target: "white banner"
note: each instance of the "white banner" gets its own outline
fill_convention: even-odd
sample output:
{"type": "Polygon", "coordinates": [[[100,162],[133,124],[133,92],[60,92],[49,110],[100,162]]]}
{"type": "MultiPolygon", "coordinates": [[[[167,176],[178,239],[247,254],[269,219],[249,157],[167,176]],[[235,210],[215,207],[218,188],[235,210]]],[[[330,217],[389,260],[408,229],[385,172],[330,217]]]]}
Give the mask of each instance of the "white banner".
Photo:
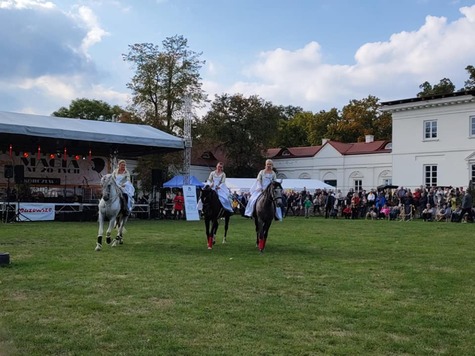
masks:
{"type": "Polygon", "coordinates": [[[186,220],[189,221],[198,221],[200,220],[199,213],[197,207],[197,205],[196,186],[190,185],[183,185],[183,192],[185,203],[185,208],[186,220]]]}
{"type": "Polygon", "coordinates": [[[19,203],[18,208],[18,221],[40,221],[55,220],[55,204],[39,203],[19,203]]]}

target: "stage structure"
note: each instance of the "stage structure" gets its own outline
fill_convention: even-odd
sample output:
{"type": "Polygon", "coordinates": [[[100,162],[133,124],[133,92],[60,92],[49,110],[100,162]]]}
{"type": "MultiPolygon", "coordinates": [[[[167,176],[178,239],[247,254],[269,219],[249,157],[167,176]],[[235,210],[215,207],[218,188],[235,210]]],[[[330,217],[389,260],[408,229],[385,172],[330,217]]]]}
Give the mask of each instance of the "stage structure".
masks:
{"type": "Polygon", "coordinates": [[[101,176],[111,172],[117,158],[135,160],[145,155],[165,153],[185,149],[185,143],[183,139],[164,132],[147,125],[141,125],[34,115],[6,112],[0,112],[0,201],[3,212],[11,210],[9,203],[14,203],[15,208],[20,203],[43,202],[60,204],[69,203],[79,204],[86,203],[96,204],[94,191],[99,189],[101,176]]]}
{"type": "Polygon", "coordinates": [[[189,180],[190,178],[191,155],[192,145],[191,124],[193,115],[192,106],[192,99],[189,95],[185,97],[184,106],[184,139],[185,143],[184,158],[184,171],[185,185],[190,184],[189,180]]]}

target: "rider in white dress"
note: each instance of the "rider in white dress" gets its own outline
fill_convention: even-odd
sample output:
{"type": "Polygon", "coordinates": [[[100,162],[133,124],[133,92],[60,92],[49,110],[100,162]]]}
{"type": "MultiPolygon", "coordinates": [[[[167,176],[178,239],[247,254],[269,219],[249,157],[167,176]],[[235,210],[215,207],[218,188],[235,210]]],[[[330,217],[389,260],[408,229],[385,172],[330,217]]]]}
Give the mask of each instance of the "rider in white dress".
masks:
{"type": "Polygon", "coordinates": [[[212,189],[214,189],[218,194],[219,199],[224,209],[225,209],[231,212],[234,212],[231,205],[230,196],[230,192],[229,188],[225,185],[226,175],[223,170],[223,163],[219,162],[216,166],[216,170],[211,172],[208,179],[208,183],[212,189]]]}
{"type": "Polygon", "coordinates": [[[112,174],[116,182],[122,191],[122,193],[126,195],[127,199],[127,215],[131,212],[135,202],[134,199],[135,189],[131,181],[130,174],[127,169],[125,160],[119,160],[118,167],[114,170],[112,174]]]}
{"type": "MultiPolygon", "coordinates": [[[[252,217],[253,210],[257,199],[272,181],[276,180],[277,177],[275,172],[273,169],[273,161],[269,159],[266,162],[266,168],[260,171],[257,177],[256,181],[253,185],[250,190],[251,195],[246,206],[244,215],[248,217],[252,217]]],[[[276,217],[282,222],[282,212],[280,207],[276,207],[276,217]]]]}

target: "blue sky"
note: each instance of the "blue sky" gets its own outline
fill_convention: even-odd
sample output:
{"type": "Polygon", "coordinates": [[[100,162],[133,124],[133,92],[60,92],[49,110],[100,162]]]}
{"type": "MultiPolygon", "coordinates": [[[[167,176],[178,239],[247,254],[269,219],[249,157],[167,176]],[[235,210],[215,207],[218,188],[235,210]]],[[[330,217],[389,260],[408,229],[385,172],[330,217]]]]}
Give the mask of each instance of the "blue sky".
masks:
{"type": "Polygon", "coordinates": [[[159,45],[167,36],[184,35],[191,50],[203,53],[201,57],[206,63],[201,72],[204,89],[212,100],[217,93],[257,95],[277,105],[294,105],[313,112],[335,108],[340,109],[350,101],[373,95],[384,101],[415,97],[421,84],[426,81],[436,85],[443,78],[450,78],[459,90],[468,78],[465,66],[475,64],[475,0],[185,0],[0,0],[0,110],[48,115],[77,98],[97,99],[126,107],[131,99],[126,84],[133,75],[130,65],[122,60],[122,54],[128,53],[128,44],[149,42],[159,45]]]}

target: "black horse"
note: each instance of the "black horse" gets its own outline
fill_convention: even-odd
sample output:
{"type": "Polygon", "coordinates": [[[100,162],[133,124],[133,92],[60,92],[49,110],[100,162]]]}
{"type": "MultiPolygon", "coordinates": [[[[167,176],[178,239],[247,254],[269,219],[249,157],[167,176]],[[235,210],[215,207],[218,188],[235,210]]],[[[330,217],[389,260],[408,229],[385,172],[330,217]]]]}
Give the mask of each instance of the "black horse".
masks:
{"type": "Polygon", "coordinates": [[[232,213],[225,209],[223,207],[219,199],[217,192],[207,185],[202,189],[201,196],[201,201],[203,205],[203,213],[205,221],[206,233],[207,240],[208,244],[208,249],[211,249],[215,242],[215,238],[219,224],[219,219],[223,217],[225,221],[223,243],[227,242],[226,241],[227,234],[229,223],[230,217],[232,213]]]}
{"type": "Polygon", "coordinates": [[[276,207],[282,208],[282,184],[276,181],[272,181],[257,199],[256,202],[253,213],[253,217],[255,222],[256,232],[256,246],[258,246],[260,252],[262,253],[265,247],[266,242],[269,230],[273,220],[276,218],[276,207]]]}

